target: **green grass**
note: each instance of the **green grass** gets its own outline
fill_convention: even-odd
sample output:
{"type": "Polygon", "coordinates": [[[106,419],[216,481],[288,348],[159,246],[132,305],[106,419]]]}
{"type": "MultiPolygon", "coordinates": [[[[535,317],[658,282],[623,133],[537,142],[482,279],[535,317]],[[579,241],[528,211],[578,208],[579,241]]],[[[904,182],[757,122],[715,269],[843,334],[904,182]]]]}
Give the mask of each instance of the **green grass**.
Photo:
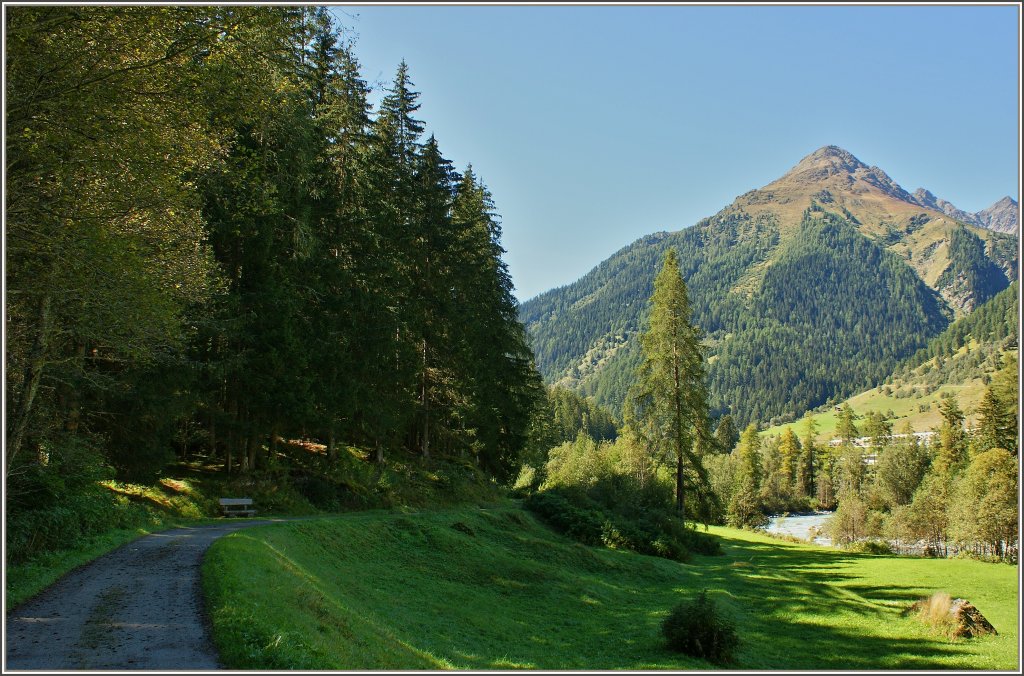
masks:
{"type": "Polygon", "coordinates": [[[659,631],[661,621],[678,601],[694,599],[702,588],[736,624],[742,640],[733,669],[1015,669],[1017,665],[1017,567],[966,560],[936,560],[870,556],[780,541],[765,536],[726,528],[711,529],[724,540],[725,557],[697,557],[689,564],[576,544],[554,534],[523,511],[510,505],[489,509],[467,508],[411,513],[377,511],[250,529],[223,538],[210,549],[204,565],[204,587],[221,659],[232,669],[638,669],[711,669],[714,665],[666,651],[659,631]],[[998,636],[949,642],[901,611],[919,598],[940,590],[971,600],[1000,632],[998,636]]]}

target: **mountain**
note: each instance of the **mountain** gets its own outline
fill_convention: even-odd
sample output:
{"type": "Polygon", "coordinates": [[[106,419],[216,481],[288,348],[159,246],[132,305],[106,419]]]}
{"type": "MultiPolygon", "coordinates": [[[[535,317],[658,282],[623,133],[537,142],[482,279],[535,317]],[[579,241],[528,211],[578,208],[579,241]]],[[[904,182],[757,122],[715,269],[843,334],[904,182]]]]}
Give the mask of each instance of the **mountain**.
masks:
{"type": "Polygon", "coordinates": [[[913,194],[914,200],[922,206],[939,211],[959,221],[976,225],[982,225],[978,221],[976,214],[970,214],[961,210],[946,200],[937,197],[929,191],[923,188],[918,188],[913,194]]]}
{"type": "Polygon", "coordinates": [[[651,234],[620,250],[575,283],[547,292],[521,304],[520,316],[530,334],[538,365],[547,380],[588,394],[618,413],[640,356],[635,337],[643,325],[652,282],[666,248],[675,246],[690,291],[694,321],[705,333],[709,354],[709,385],[714,413],[730,410],[740,422],[782,420],[879,383],[903,359],[925,345],[927,340],[1007,286],[1017,275],[1017,238],[957,220],[938,208],[923,205],[879,168],[868,166],[840,147],[826,146],[809,155],[776,181],[741,195],[719,212],[684,230],[651,234]]]}
{"type": "Polygon", "coordinates": [[[1003,198],[985,210],[974,213],[968,213],[959,209],[949,202],[937,197],[927,190],[919,187],[913,194],[914,200],[922,206],[942,212],[960,222],[967,223],[1002,233],[1017,234],[1019,225],[1019,210],[1018,203],[1008,196],[1003,198]]]}
{"type": "Polygon", "coordinates": [[[974,214],[980,224],[987,228],[997,232],[1010,233],[1016,235],[1019,231],[1019,222],[1020,212],[1018,203],[1008,196],[1003,198],[990,207],[980,212],[974,214]]]}

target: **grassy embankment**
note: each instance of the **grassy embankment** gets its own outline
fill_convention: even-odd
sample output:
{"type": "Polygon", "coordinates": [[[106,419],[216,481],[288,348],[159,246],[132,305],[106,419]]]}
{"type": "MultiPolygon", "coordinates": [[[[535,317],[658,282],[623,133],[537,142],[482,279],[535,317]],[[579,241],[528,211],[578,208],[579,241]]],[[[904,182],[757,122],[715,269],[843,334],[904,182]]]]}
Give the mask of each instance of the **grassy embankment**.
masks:
{"type": "Polygon", "coordinates": [[[553,533],[520,509],[502,504],[491,509],[465,508],[416,513],[368,512],[242,531],[216,542],[204,564],[204,586],[221,657],[230,668],[376,669],[517,668],[560,669],[709,669],[714,665],[668,652],[662,646],[659,623],[677,601],[694,598],[702,588],[736,622],[743,641],[732,669],[1016,669],[1018,664],[1017,567],[966,560],[935,560],[862,555],[777,540],[762,535],[725,528],[711,529],[723,539],[725,557],[695,557],[690,564],[576,544],[553,533]],[[901,611],[915,600],[939,590],[971,600],[999,630],[998,636],[950,642],[901,611]]]}

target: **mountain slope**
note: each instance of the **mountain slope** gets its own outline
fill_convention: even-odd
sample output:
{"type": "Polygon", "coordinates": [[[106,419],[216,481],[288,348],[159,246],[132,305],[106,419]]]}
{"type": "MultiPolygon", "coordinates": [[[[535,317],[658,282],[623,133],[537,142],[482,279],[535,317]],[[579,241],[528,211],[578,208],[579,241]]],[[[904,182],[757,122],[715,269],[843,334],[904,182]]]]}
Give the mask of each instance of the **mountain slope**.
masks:
{"type": "MultiPolygon", "coordinates": [[[[931,339],[926,346],[903,361],[879,385],[855,394],[839,404],[848,404],[859,417],[871,412],[891,413],[893,427],[896,431],[908,422],[918,433],[938,427],[941,421],[939,405],[942,396],[954,394],[970,425],[974,424],[977,409],[986,388],[988,377],[1001,367],[1000,356],[1018,351],[1019,331],[1019,283],[1015,282],[967,316],[956,321],[940,334],[931,339]]],[[[819,440],[826,441],[836,436],[837,415],[831,406],[814,411],[819,440]]],[[[779,435],[789,426],[799,434],[802,430],[802,421],[772,427],[764,431],[763,435],[779,435]]]]}
{"type": "Polygon", "coordinates": [[[718,413],[730,409],[740,421],[788,417],[874,383],[954,319],[969,312],[1017,277],[1017,239],[954,220],[949,215],[921,204],[877,167],[869,167],[844,150],[828,145],[806,157],[781,178],[760,189],[747,192],[717,214],[681,231],[647,236],[621,250],[573,284],[541,294],[523,304],[519,313],[530,334],[539,366],[546,379],[591,395],[618,413],[639,357],[634,338],[642,326],[652,281],[665,248],[676,247],[690,292],[695,322],[704,330],[709,348],[711,400],[718,413]]]}

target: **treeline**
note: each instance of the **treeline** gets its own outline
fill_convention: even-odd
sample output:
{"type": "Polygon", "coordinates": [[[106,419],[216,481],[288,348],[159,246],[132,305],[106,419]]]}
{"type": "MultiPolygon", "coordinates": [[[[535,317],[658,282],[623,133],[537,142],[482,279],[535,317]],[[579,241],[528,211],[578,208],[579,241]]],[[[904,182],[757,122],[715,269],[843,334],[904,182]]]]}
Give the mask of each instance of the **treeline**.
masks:
{"type": "Polygon", "coordinates": [[[356,447],[378,463],[396,451],[424,458],[457,457],[503,479],[517,467],[541,388],[521,324],[500,242],[501,229],[489,191],[471,167],[456,173],[416,115],[418,96],[404,62],[375,112],[351,45],[323,7],[106,7],[12,7],[7,14],[7,495],[30,501],[42,478],[110,465],[123,477],[151,477],[174,458],[201,455],[232,473],[274,468],[288,452],[278,441],[299,436],[323,442],[328,464],[344,445],[356,447]]]}
{"type": "Polygon", "coordinates": [[[943,420],[929,445],[915,436],[909,426],[894,433],[891,421],[881,413],[868,413],[858,425],[856,414],[846,404],[840,413],[837,431],[841,444],[821,447],[815,440],[815,419],[807,415],[800,435],[789,428],[781,435],[761,439],[755,425],[748,426],[732,454],[705,457],[711,481],[724,506],[718,520],[739,527],[760,527],[767,523],[767,514],[816,509],[835,509],[828,534],[840,544],[943,556],[960,551],[1002,559],[1016,559],[1018,545],[1017,518],[1019,439],[1017,435],[1019,402],[1016,355],[1010,351],[991,382],[980,405],[976,430],[965,430],[965,416],[954,396],[943,399],[940,408],[943,420]],[[870,448],[857,447],[853,441],[862,436],[870,437],[870,448]]]}

